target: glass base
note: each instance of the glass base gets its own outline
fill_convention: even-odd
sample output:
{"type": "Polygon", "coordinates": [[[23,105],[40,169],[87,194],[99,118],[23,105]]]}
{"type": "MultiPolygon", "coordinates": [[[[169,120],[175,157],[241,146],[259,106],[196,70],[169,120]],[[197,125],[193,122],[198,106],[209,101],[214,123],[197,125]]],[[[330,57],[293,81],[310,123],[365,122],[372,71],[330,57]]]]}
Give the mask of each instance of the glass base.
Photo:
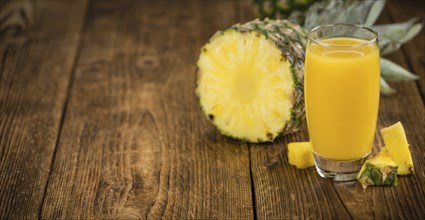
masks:
{"type": "Polygon", "coordinates": [[[327,159],[314,153],[316,169],[319,175],[324,178],[330,178],[336,181],[347,181],[356,180],[358,172],[360,171],[361,167],[364,162],[368,157],[370,153],[359,159],[346,161],[327,159]]]}

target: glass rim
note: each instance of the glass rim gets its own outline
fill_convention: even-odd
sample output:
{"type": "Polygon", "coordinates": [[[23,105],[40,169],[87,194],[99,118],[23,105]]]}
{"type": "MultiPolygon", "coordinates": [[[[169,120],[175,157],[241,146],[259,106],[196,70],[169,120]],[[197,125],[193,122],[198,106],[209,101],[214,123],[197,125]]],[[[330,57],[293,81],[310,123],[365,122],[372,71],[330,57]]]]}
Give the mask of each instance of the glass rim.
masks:
{"type": "Polygon", "coordinates": [[[378,41],[378,33],[372,29],[366,26],[362,25],[353,24],[347,23],[335,23],[333,24],[326,24],[317,26],[308,31],[308,32],[307,36],[309,40],[313,41],[313,42],[325,47],[329,47],[346,48],[351,48],[365,46],[369,45],[378,41]],[[353,45],[336,45],[320,42],[313,38],[311,35],[314,31],[316,31],[321,28],[326,27],[331,27],[334,26],[345,26],[354,27],[366,30],[370,32],[374,35],[373,38],[364,43],[357,44],[353,45]]]}

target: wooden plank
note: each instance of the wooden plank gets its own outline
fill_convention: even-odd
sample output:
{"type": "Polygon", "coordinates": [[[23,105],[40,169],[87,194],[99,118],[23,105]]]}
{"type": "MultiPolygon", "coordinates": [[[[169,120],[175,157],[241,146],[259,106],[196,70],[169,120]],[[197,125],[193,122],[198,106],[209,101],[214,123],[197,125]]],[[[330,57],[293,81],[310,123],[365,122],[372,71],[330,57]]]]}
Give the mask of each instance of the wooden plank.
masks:
{"type": "MultiPolygon", "coordinates": [[[[327,180],[321,179],[314,168],[303,170],[299,170],[289,165],[286,154],[287,148],[287,143],[295,141],[304,141],[308,140],[308,134],[305,126],[301,131],[278,139],[272,144],[253,144],[250,146],[251,166],[253,176],[256,202],[256,213],[258,219],[328,219],[332,218],[341,219],[345,219],[350,218],[349,213],[341,202],[338,195],[332,186],[332,182],[327,180]]],[[[241,1],[239,6],[240,22],[246,22],[255,19],[250,1],[241,1]]]]}
{"type": "MultiPolygon", "coordinates": [[[[364,191],[357,181],[352,182],[340,183],[320,178],[313,167],[306,170],[299,170],[289,164],[287,158],[287,144],[291,142],[308,140],[308,133],[305,127],[301,131],[277,140],[275,144],[265,145],[251,145],[250,151],[255,193],[256,213],[259,219],[322,218],[329,218],[344,219],[348,218],[361,219],[413,218],[419,219],[424,215],[425,193],[423,186],[424,182],[425,148],[424,144],[425,124],[424,117],[425,113],[421,98],[414,82],[404,82],[391,84],[398,90],[397,94],[381,98],[378,124],[374,146],[374,154],[383,145],[379,135],[379,129],[401,120],[405,128],[409,140],[417,174],[413,176],[399,178],[399,186],[390,188],[381,187],[369,188],[364,191]]],[[[249,1],[243,1],[240,5],[240,21],[244,22],[254,19],[249,1]]],[[[389,58],[406,67],[405,59],[400,51],[389,58]]],[[[388,11],[385,11],[379,22],[388,23],[388,11]]]]}
{"type": "MultiPolygon", "coordinates": [[[[380,137],[379,129],[393,124],[400,120],[403,123],[409,142],[415,166],[416,175],[405,177],[398,177],[398,187],[386,188],[381,187],[369,188],[364,191],[358,185],[355,187],[345,184],[334,184],[334,187],[347,208],[349,209],[352,216],[380,219],[396,218],[419,219],[425,214],[425,191],[422,186],[424,184],[425,146],[425,141],[424,137],[425,131],[425,123],[424,118],[425,112],[419,91],[414,82],[396,82],[391,84],[398,92],[392,96],[381,96],[378,123],[374,146],[374,154],[384,145],[380,137]]],[[[387,57],[391,60],[407,68],[406,58],[400,50],[387,57]]],[[[389,8],[387,5],[378,21],[381,24],[394,22],[389,12],[389,8]]],[[[417,74],[424,74],[422,71],[417,74]]]]}
{"type": "Polygon", "coordinates": [[[226,27],[235,22],[233,2],[223,1],[188,1],[184,2],[166,1],[145,2],[141,1],[94,1],[90,11],[83,46],[76,73],[51,179],[49,183],[42,214],[43,218],[81,219],[94,218],[167,218],[182,218],[249,219],[253,217],[248,148],[246,144],[236,143],[219,135],[202,114],[194,94],[195,65],[200,46],[217,30],[226,27]]]}
{"type": "Polygon", "coordinates": [[[1,1],[0,6],[0,219],[36,219],[39,213],[47,182],[58,135],[63,108],[65,103],[68,85],[77,50],[86,4],[85,2],[10,1],[1,1]]]}
{"type": "MultiPolygon", "coordinates": [[[[425,49],[425,27],[423,27],[420,33],[414,38],[403,46],[401,49],[406,59],[405,60],[406,63],[411,72],[418,74],[420,78],[417,82],[422,98],[422,99],[425,104],[425,57],[424,53],[425,49]]],[[[391,15],[393,17],[392,22],[402,22],[406,21],[414,16],[419,18],[424,26],[425,14],[425,2],[420,0],[414,0],[406,4],[402,1],[388,1],[388,8],[391,15]]]]}

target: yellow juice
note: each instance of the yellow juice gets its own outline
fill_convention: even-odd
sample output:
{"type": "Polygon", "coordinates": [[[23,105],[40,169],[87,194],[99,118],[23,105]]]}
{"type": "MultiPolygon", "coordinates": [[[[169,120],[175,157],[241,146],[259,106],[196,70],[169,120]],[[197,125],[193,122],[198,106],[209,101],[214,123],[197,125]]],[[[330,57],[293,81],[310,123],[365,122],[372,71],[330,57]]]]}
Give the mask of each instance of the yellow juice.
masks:
{"type": "Polygon", "coordinates": [[[367,155],[371,150],[373,142],[377,119],[379,102],[379,82],[380,78],[379,49],[375,44],[356,45],[367,43],[362,39],[337,37],[318,40],[320,44],[312,42],[307,48],[305,70],[305,97],[309,135],[315,153],[326,158],[336,160],[355,160],[367,155]]]}

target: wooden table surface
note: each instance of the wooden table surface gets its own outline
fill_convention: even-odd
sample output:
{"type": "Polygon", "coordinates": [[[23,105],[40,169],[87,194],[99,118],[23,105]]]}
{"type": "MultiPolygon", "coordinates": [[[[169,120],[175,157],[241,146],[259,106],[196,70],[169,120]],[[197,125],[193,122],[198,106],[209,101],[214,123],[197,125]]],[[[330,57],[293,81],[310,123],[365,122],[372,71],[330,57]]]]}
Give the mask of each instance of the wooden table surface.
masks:
{"type": "MultiPolygon", "coordinates": [[[[288,142],[308,140],[306,129],[279,139],[274,144],[249,144],[236,142],[222,136],[203,116],[194,93],[196,61],[200,48],[216,30],[224,29],[235,23],[252,20],[254,16],[249,0],[158,1],[0,1],[0,219],[86,219],[90,218],[151,219],[163,218],[229,219],[423,219],[425,215],[425,82],[424,31],[389,58],[420,76],[420,80],[390,84],[398,91],[395,95],[381,97],[378,130],[400,120],[404,124],[412,152],[416,175],[399,178],[398,187],[373,187],[363,190],[357,181],[342,183],[320,178],[314,168],[299,170],[288,164],[286,150],[288,142]]],[[[414,16],[424,17],[424,1],[389,1],[378,23],[400,22],[414,16]]],[[[377,134],[374,147],[374,152],[383,145],[377,134]]]]}

